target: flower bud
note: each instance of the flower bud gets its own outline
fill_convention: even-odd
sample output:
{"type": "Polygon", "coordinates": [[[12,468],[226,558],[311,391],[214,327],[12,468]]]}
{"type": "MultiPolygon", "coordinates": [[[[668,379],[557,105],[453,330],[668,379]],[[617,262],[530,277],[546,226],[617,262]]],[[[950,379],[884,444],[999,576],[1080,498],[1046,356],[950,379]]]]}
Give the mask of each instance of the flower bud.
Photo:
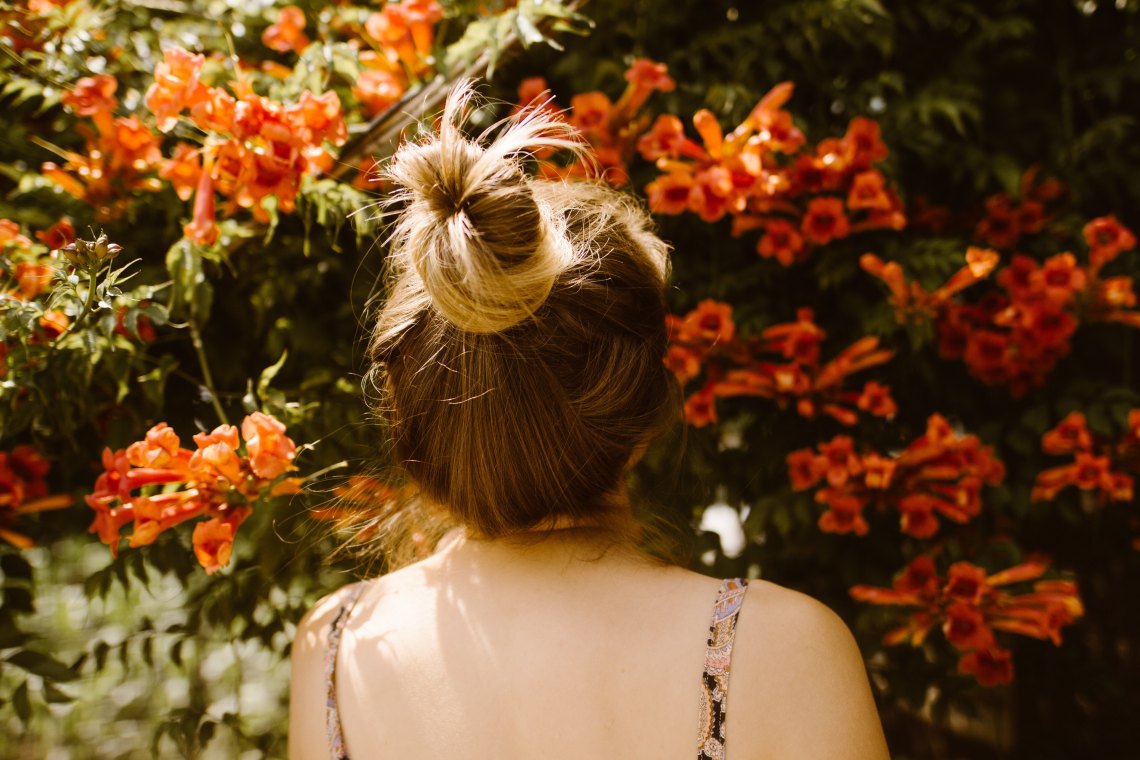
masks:
{"type": "Polygon", "coordinates": [[[122,250],[122,246],[114,243],[110,243],[106,234],[101,234],[93,241],[78,239],[60,249],[61,254],[68,262],[81,269],[85,269],[102,264],[118,255],[122,250]]]}

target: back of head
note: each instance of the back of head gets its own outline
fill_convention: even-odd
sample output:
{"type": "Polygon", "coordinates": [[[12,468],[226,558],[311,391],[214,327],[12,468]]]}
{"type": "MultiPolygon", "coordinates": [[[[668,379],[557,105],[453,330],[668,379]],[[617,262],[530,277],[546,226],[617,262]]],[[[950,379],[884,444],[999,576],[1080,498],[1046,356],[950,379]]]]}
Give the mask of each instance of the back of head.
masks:
{"type": "Polygon", "coordinates": [[[662,361],[666,348],[663,296],[667,248],[650,230],[646,212],[617,192],[595,183],[540,180],[527,175],[523,162],[537,150],[582,148],[570,126],[538,108],[526,111],[472,140],[460,130],[471,109],[471,85],[462,82],[451,91],[437,135],[399,148],[386,173],[398,188],[394,201],[402,206],[394,230],[389,261],[391,285],[369,347],[397,460],[417,486],[420,497],[446,510],[454,520],[484,538],[510,535],[560,518],[605,524],[614,514],[607,497],[615,492],[636,450],[675,419],[675,382],[662,361]]]}

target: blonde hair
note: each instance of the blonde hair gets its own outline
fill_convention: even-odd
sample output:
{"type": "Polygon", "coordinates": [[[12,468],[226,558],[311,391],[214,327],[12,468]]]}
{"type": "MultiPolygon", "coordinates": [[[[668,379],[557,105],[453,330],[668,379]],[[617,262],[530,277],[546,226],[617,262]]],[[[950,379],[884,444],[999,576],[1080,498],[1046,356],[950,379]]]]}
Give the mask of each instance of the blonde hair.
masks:
{"type": "Polygon", "coordinates": [[[537,151],[583,150],[575,132],[564,120],[541,109],[526,110],[471,140],[461,131],[475,103],[471,83],[461,82],[451,90],[437,134],[401,146],[386,170],[400,208],[389,253],[389,288],[369,345],[373,386],[381,390],[379,407],[388,424],[396,461],[413,483],[417,497],[478,536],[495,537],[517,534],[559,518],[601,525],[621,517],[606,498],[616,491],[636,450],[677,419],[676,384],[662,360],[667,347],[663,293],[667,270],[667,247],[651,232],[648,214],[632,200],[598,183],[552,181],[528,176],[524,162],[537,151]]]}

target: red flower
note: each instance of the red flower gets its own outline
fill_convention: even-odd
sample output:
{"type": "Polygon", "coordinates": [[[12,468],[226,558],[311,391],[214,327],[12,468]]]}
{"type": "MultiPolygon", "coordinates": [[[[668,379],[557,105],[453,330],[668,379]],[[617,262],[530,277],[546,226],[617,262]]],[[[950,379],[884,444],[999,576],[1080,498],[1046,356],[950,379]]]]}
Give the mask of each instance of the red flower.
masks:
{"type": "Polygon", "coordinates": [[[215,220],[215,208],[214,185],[210,170],[210,162],[207,160],[207,166],[200,174],[194,208],[193,218],[183,229],[184,234],[187,238],[195,243],[206,246],[214,245],[220,232],[215,220]]]}
{"type": "Polygon", "coordinates": [[[986,581],[987,576],[985,570],[968,562],[957,562],[950,566],[946,585],[944,591],[948,597],[972,603],[979,603],[987,588],[986,581]]]}
{"type": "Polygon", "coordinates": [[[1075,482],[1076,470],[1075,465],[1067,465],[1061,467],[1051,468],[1038,473],[1029,499],[1034,502],[1054,499],[1061,490],[1075,482]]]}
{"type": "Polygon", "coordinates": [[[1096,456],[1089,452],[1079,450],[1075,455],[1075,464],[1074,485],[1083,490],[1091,490],[1099,488],[1111,489],[1113,485],[1110,470],[1110,464],[1107,456],[1096,456]]]}
{"type": "Polygon", "coordinates": [[[900,512],[900,528],[903,533],[918,538],[929,538],[936,534],[940,527],[940,523],[934,513],[935,505],[935,500],[927,494],[911,493],[899,500],[897,505],[900,512]]]}
{"type": "Polygon", "coordinates": [[[668,114],[660,114],[650,129],[638,139],[637,147],[644,160],[655,161],[660,158],[678,158],[683,155],[698,159],[708,156],[700,146],[685,135],[682,121],[675,116],[668,114]]]}
{"type": "Polygon", "coordinates": [[[1077,451],[1086,451],[1092,446],[1092,438],[1087,428],[1084,415],[1077,410],[1069,414],[1053,429],[1045,433],[1042,439],[1042,450],[1046,453],[1056,455],[1068,454],[1077,451]]]}
{"type": "Polygon", "coordinates": [[[181,455],[180,440],[175,431],[164,422],[160,422],[151,428],[147,433],[144,440],[130,445],[127,449],[127,458],[131,465],[138,468],[169,468],[173,466],[186,466],[188,459],[181,455]]]}
{"type": "Polygon", "coordinates": [[[987,216],[977,226],[975,230],[975,237],[994,247],[1004,249],[1012,248],[1017,242],[1021,235],[1018,216],[1012,207],[1010,198],[1002,193],[988,198],[986,202],[987,216]]]}
{"type": "Polygon", "coordinates": [[[862,462],[864,469],[864,485],[871,490],[885,491],[891,486],[893,477],[897,467],[897,461],[874,453],[870,453],[862,458],[862,462]]]}
{"type": "Polygon", "coordinates": [[[158,129],[164,133],[174,127],[181,112],[186,108],[192,107],[206,97],[207,87],[198,79],[205,62],[204,56],[192,54],[178,46],[164,50],[164,60],[155,67],[155,81],[147,91],[145,101],[147,106],[156,117],[158,129]]]}
{"type": "Polygon", "coordinates": [[[1093,302],[1098,306],[1107,307],[1110,311],[1114,310],[1134,308],[1137,304],[1137,298],[1133,290],[1132,278],[1126,275],[1101,279],[1093,302]]]}
{"type": "Polygon", "coordinates": [[[888,419],[893,418],[897,411],[897,406],[891,396],[889,387],[873,381],[867,381],[855,405],[860,409],[872,415],[888,419]]]}
{"type": "Polygon", "coordinates": [[[653,212],[672,215],[681,213],[690,207],[690,198],[694,186],[692,175],[684,172],[678,172],[660,176],[646,186],[645,190],[647,195],[649,207],[653,212]]]}
{"type": "Polygon", "coordinates": [[[36,238],[46,245],[51,249],[56,250],[64,247],[75,241],[76,237],[75,230],[69,218],[63,217],[48,229],[35,233],[36,238]]]}
{"type": "Polygon", "coordinates": [[[1079,325],[1075,317],[1062,307],[1054,302],[1040,301],[1035,303],[1025,305],[1021,318],[1028,340],[1021,342],[1019,349],[1022,355],[1032,356],[1036,349],[1056,348],[1067,350],[1067,340],[1076,330],[1079,325]]]}
{"type": "Polygon", "coordinates": [[[793,490],[804,490],[813,486],[822,478],[826,471],[826,462],[823,458],[818,456],[809,447],[791,452],[785,457],[793,490]]]}
{"type": "Polygon", "coordinates": [[[365,68],[359,75],[356,83],[352,89],[352,93],[365,108],[368,115],[373,116],[383,112],[399,101],[406,89],[403,81],[390,72],[384,70],[370,69],[365,68]]]}
{"type": "Polygon", "coordinates": [[[285,435],[285,426],[277,420],[260,412],[253,412],[243,421],[241,430],[246,446],[252,471],[258,478],[273,479],[295,468],[292,464],[296,449],[293,441],[285,435]]]}
{"type": "Polygon", "coordinates": [[[761,337],[767,342],[765,349],[780,352],[786,359],[791,359],[800,364],[813,365],[818,363],[820,355],[820,344],[827,334],[813,322],[814,316],[813,310],[809,308],[797,309],[796,321],[774,325],[765,329],[761,337]]]}
{"type": "Polygon", "coordinates": [[[200,153],[191,143],[179,142],[175,147],[170,159],[164,160],[159,171],[159,176],[169,181],[180,199],[184,201],[189,200],[200,181],[201,167],[201,160],[200,153]]]}
{"type": "Polygon", "coordinates": [[[289,5],[280,9],[276,23],[266,28],[262,36],[262,42],[271,49],[281,53],[292,51],[300,53],[308,46],[309,40],[304,33],[305,19],[303,11],[295,5],[289,5]]]}
{"type": "Polygon", "coordinates": [[[537,101],[543,101],[550,110],[556,112],[557,110],[552,104],[548,84],[544,77],[527,77],[520,82],[517,93],[517,109],[521,110],[538,106],[537,101]]]}
{"type": "Polygon", "coordinates": [[[625,74],[625,79],[629,82],[629,86],[619,101],[617,109],[627,114],[635,113],[655,90],[665,92],[675,90],[675,81],[667,74],[667,66],[647,58],[640,58],[635,60],[625,74]]]}
{"type": "Polygon", "coordinates": [[[795,226],[783,219],[770,219],[765,224],[765,232],[757,244],[757,251],[763,258],[774,258],[784,266],[789,266],[796,261],[804,250],[804,240],[795,226]]]}
{"type": "Polygon", "coordinates": [[[1042,267],[1030,275],[1030,285],[1043,292],[1047,298],[1061,305],[1072,299],[1074,292],[1083,290],[1086,283],[1086,276],[1084,270],[1077,266],[1075,257],[1070,253],[1061,253],[1047,259],[1042,267]]]}
{"type": "Polygon", "coordinates": [[[1112,260],[1122,251],[1130,250],[1136,246],[1136,238],[1130,230],[1119,223],[1114,215],[1094,219],[1086,224],[1083,230],[1084,237],[1090,249],[1089,253],[1091,269],[1096,272],[1103,264],[1112,260]]]}
{"type": "Polygon", "coordinates": [[[824,245],[835,239],[846,237],[849,231],[848,221],[844,211],[842,201],[834,198],[813,198],[809,203],[801,225],[804,236],[814,243],[820,245],[824,245]]]}
{"type": "Polygon", "coordinates": [[[1024,300],[1031,296],[1036,282],[1041,279],[1037,274],[1039,268],[1037,262],[1030,257],[1023,254],[1014,254],[1009,263],[997,276],[997,282],[1009,292],[1011,298],[1018,300],[1024,300]]]}
{"type": "Polygon", "coordinates": [[[626,80],[635,86],[646,90],[671,91],[675,88],[675,82],[668,74],[666,65],[647,58],[639,58],[634,61],[624,75],[626,80]]]}
{"type": "Polygon", "coordinates": [[[825,532],[841,534],[852,533],[859,536],[865,535],[869,528],[862,514],[864,503],[855,497],[849,495],[832,493],[827,488],[817,493],[817,500],[826,501],[830,508],[821,515],[818,524],[820,529],[825,532]]]}
{"type": "Polygon", "coordinates": [[[933,559],[928,555],[920,555],[911,562],[900,576],[894,582],[894,588],[900,591],[916,593],[924,597],[933,597],[938,593],[939,581],[933,559]]]}
{"type": "Polygon", "coordinates": [[[845,484],[849,476],[854,476],[862,473],[862,465],[858,456],[854,452],[852,439],[848,436],[838,435],[829,442],[819,444],[818,448],[825,464],[825,471],[828,483],[834,487],[839,487],[845,484]]]}
{"type": "Polygon", "coordinates": [[[687,423],[695,427],[703,427],[716,422],[717,418],[715,406],[714,395],[711,388],[706,387],[690,396],[684,406],[684,416],[687,423]]]}
{"type": "Polygon", "coordinates": [[[200,522],[195,528],[192,539],[195,555],[207,574],[212,574],[228,564],[231,554],[236,527],[233,521],[219,518],[214,518],[207,521],[200,522]]]}
{"type": "Polygon", "coordinates": [[[946,609],[946,620],[943,626],[943,632],[949,642],[960,650],[987,649],[994,645],[994,636],[977,605],[965,602],[954,602],[946,609]]]}
{"type": "Polygon", "coordinates": [[[854,150],[854,164],[861,167],[868,167],[872,164],[884,160],[888,154],[888,150],[880,137],[880,128],[877,122],[866,117],[858,116],[851,120],[843,140],[851,145],[854,150]]]}
{"type": "Polygon", "coordinates": [[[959,660],[958,669],[959,673],[973,675],[982,686],[990,687],[1011,682],[1014,677],[1011,652],[995,647],[989,649],[972,651],[966,654],[959,660]]]}
{"type": "Polygon", "coordinates": [[[852,183],[847,199],[847,207],[852,210],[874,210],[889,211],[892,206],[891,199],[885,189],[885,180],[882,174],[876,170],[869,170],[857,174],[852,183]]]}
{"type": "Polygon", "coordinates": [[[1017,212],[1017,217],[1018,225],[1023,232],[1034,234],[1040,232],[1048,218],[1045,213],[1044,205],[1041,202],[1033,200],[1023,200],[1020,205],[1017,212]]]}
{"type": "Polygon", "coordinates": [[[674,373],[679,383],[683,385],[700,373],[700,355],[692,349],[681,345],[671,345],[666,354],[664,361],[667,367],[674,373]]]}
{"type": "Polygon", "coordinates": [[[711,299],[707,299],[700,302],[694,310],[683,319],[682,330],[689,339],[710,346],[719,343],[726,344],[731,342],[735,336],[735,326],[732,319],[732,305],[711,299]]]}
{"type": "Polygon", "coordinates": [[[969,334],[963,358],[973,373],[985,382],[995,384],[1003,382],[1009,377],[1007,358],[1010,340],[1005,334],[990,330],[975,330],[969,334]]]}
{"type": "Polygon", "coordinates": [[[608,96],[601,92],[596,91],[577,95],[571,98],[571,111],[570,122],[584,133],[600,133],[605,130],[611,113],[613,109],[613,105],[608,96]]]}
{"type": "Polygon", "coordinates": [[[190,110],[190,116],[195,125],[206,132],[231,133],[235,132],[235,121],[237,114],[237,100],[223,89],[219,88],[209,88],[204,97],[192,106],[190,110]]]}
{"type": "Polygon", "coordinates": [[[347,128],[344,120],[340,101],[335,91],[330,90],[319,96],[315,96],[310,91],[306,90],[301,93],[298,103],[285,109],[286,116],[291,119],[296,128],[296,136],[305,143],[312,146],[320,146],[325,140],[339,146],[347,140],[347,128]]]}
{"type": "Polygon", "coordinates": [[[716,165],[698,172],[695,176],[688,198],[688,209],[697,213],[705,222],[716,222],[730,210],[738,211],[734,206],[730,209],[734,187],[733,178],[729,170],[722,166],[716,165]]]}
{"type": "Polygon", "coordinates": [[[117,80],[112,76],[103,74],[92,77],[85,77],[78,80],[74,89],[63,94],[61,98],[63,105],[79,116],[96,117],[102,114],[110,114],[118,104],[114,94],[117,88],[117,80]]]}

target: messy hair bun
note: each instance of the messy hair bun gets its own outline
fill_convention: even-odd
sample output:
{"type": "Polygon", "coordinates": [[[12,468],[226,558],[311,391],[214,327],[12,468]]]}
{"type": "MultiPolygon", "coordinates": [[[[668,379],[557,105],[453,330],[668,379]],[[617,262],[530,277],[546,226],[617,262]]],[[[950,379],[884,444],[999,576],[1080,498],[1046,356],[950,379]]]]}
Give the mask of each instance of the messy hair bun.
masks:
{"type": "Polygon", "coordinates": [[[392,200],[405,206],[393,233],[393,254],[417,272],[436,309],[451,322],[470,333],[500,332],[533,315],[549,294],[557,277],[572,261],[573,251],[566,237],[565,221],[532,191],[532,182],[521,163],[523,158],[538,150],[582,150],[574,128],[533,108],[512,122],[488,145],[486,133],[471,141],[460,130],[471,114],[474,91],[468,81],[454,88],[447,102],[437,135],[425,142],[406,144],[397,151],[385,174],[398,188],[392,200]]]}
{"type": "Polygon", "coordinates": [[[387,421],[394,455],[421,500],[478,535],[492,537],[512,534],[562,518],[599,525],[620,514],[611,500],[636,450],[677,418],[676,383],[662,361],[667,347],[664,300],[667,248],[652,232],[647,214],[634,200],[597,182],[535,179],[525,173],[524,159],[538,151],[581,150],[581,143],[566,121],[544,109],[526,110],[473,140],[460,131],[473,109],[471,84],[461,83],[451,91],[437,134],[400,148],[386,173],[398,188],[387,287],[369,348],[372,386],[380,391],[378,409],[387,421]]]}

